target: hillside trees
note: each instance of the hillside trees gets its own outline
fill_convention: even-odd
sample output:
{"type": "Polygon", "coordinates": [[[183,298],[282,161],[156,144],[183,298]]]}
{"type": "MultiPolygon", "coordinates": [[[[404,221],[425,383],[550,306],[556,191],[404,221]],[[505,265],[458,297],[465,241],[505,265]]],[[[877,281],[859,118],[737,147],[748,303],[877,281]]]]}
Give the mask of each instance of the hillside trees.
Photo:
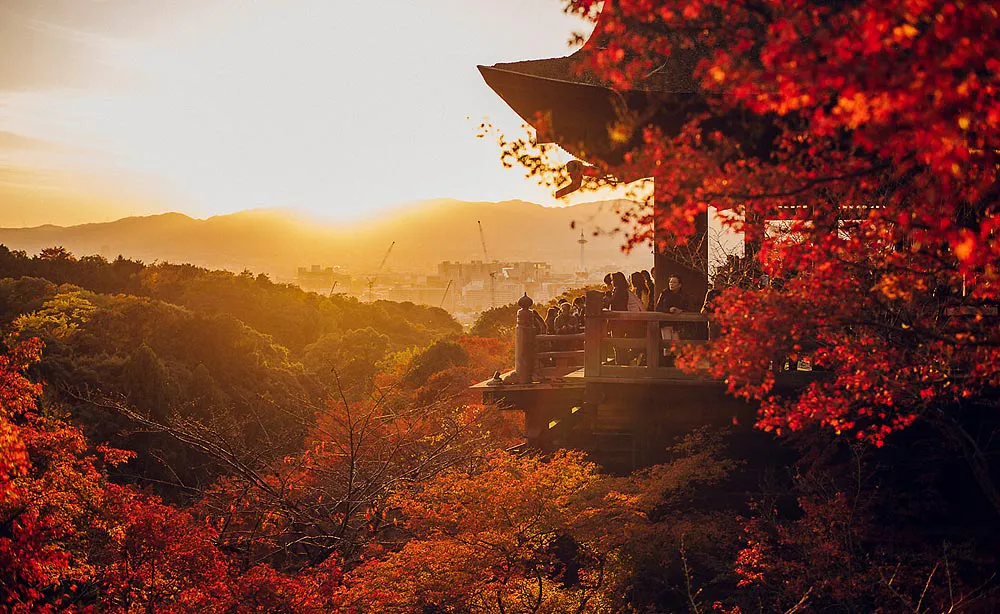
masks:
{"type": "Polygon", "coordinates": [[[283,570],[295,570],[315,565],[333,556],[346,563],[356,563],[361,552],[372,544],[395,543],[400,538],[392,523],[388,502],[397,490],[430,478],[451,467],[468,464],[496,449],[515,446],[519,441],[521,427],[505,415],[470,399],[466,389],[476,376],[469,373],[484,370],[481,361],[495,359],[495,353],[478,347],[474,340],[463,339],[465,363],[454,373],[447,362],[439,364],[439,371],[428,371],[430,383],[438,376],[456,385],[429,388],[421,382],[410,382],[407,377],[416,362],[426,369],[434,349],[397,355],[392,367],[381,371],[363,390],[342,386],[339,371],[332,372],[333,394],[322,406],[311,407],[313,414],[298,421],[304,432],[301,448],[279,456],[255,447],[241,447],[231,444],[232,433],[201,423],[177,420],[162,422],[126,407],[118,408],[149,429],[159,431],[195,447],[227,467],[226,476],[204,491],[196,506],[219,530],[219,540],[246,570],[263,561],[283,570]]]}
{"type": "Polygon", "coordinates": [[[453,469],[393,499],[413,537],[401,549],[362,565],[347,580],[354,600],[375,610],[429,610],[490,611],[591,612],[606,611],[619,603],[615,589],[621,582],[616,554],[632,523],[640,522],[638,510],[628,504],[628,498],[617,494],[579,454],[560,454],[548,460],[522,459],[512,455],[498,454],[484,458],[481,465],[453,469]]]}
{"type": "Polygon", "coordinates": [[[99,256],[85,256],[79,259],[60,248],[53,250],[59,257],[37,255],[32,257],[0,246],[0,276],[15,279],[26,277],[42,278],[56,284],[71,284],[96,293],[111,294],[120,293],[153,298],[206,314],[225,314],[235,317],[260,332],[271,336],[298,357],[304,347],[324,335],[372,326],[390,337],[394,350],[425,344],[435,338],[461,332],[461,326],[443,309],[380,300],[369,305],[341,295],[326,297],[306,292],[291,284],[272,283],[266,276],[207,270],[193,265],[161,263],[148,265],[120,257],[110,262],[99,256]]]}
{"type": "Polygon", "coordinates": [[[303,364],[307,370],[324,380],[331,380],[330,374],[333,373],[343,386],[357,393],[366,394],[370,392],[378,369],[378,363],[386,357],[391,343],[390,338],[370,327],[350,330],[341,335],[329,333],[304,349],[303,356],[303,364]]]}
{"type": "Polygon", "coordinates": [[[26,339],[37,335],[48,347],[38,368],[50,384],[50,392],[84,427],[89,437],[148,452],[129,466],[139,476],[183,487],[195,487],[219,470],[206,465],[207,459],[186,452],[169,440],[149,433],[135,432],[123,418],[92,405],[90,396],[117,398],[163,422],[175,417],[202,422],[233,434],[232,444],[246,448],[262,440],[272,445],[269,454],[279,456],[299,446],[304,432],[288,414],[309,415],[309,406],[321,398],[320,389],[307,381],[299,366],[290,360],[286,349],[227,315],[206,316],[157,301],[127,296],[110,297],[71,289],[49,296],[38,310],[19,316],[11,325],[12,338],[26,339]]]}
{"type": "Polygon", "coordinates": [[[199,503],[184,510],[107,480],[106,467],[129,460],[131,453],[91,444],[78,429],[38,409],[41,387],[24,377],[24,370],[38,355],[39,343],[26,341],[0,356],[0,519],[0,605],[13,612],[334,612],[427,611],[431,608],[502,612],[524,606],[533,611],[601,612],[631,606],[628,586],[638,545],[653,554],[652,537],[672,535],[665,543],[711,538],[707,527],[673,521],[690,505],[689,495],[698,485],[717,482],[727,471],[702,442],[694,442],[672,464],[632,479],[604,477],[578,453],[561,453],[549,459],[497,450],[498,413],[472,407],[448,410],[450,403],[405,413],[371,405],[332,401],[311,431],[304,451],[259,472],[237,470],[207,491],[199,503]]]}
{"type": "Polygon", "coordinates": [[[60,249],[31,258],[22,253],[0,250],[0,272],[6,275],[38,273],[118,292],[134,286],[140,294],[158,294],[168,301],[130,294],[111,295],[31,277],[0,279],[0,313],[5,334],[21,339],[40,336],[47,348],[37,370],[49,383],[48,394],[83,427],[90,438],[147,453],[114,471],[117,476],[157,483],[158,491],[173,498],[199,490],[223,470],[215,461],[161,433],[140,432],[129,419],[91,403],[96,398],[137,408],[156,422],[194,421],[215,433],[226,433],[229,444],[244,450],[261,447],[263,463],[300,448],[314,411],[335,388],[330,374],[337,368],[343,388],[369,393],[380,362],[390,353],[431,343],[434,339],[460,329],[448,313],[408,304],[382,303],[367,305],[350,299],[321,297],[260,278],[207,271],[192,266],[156,265],[150,267],[121,259],[110,263],[99,258],[77,258],[60,249]],[[306,343],[296,354],[288,350],[275,335],[296,343],[306,343]],[[262,333],[239,317],[249,318],[274,335],[262,333]],[[118,277],[123,267],[131,271],[126,284],[118,277]]]}
{"type": "Polygon", "coordinates": [[[0,608],[13,613],[84,612],[96,611],[117,612],[317,612],[330,610],[329,594],[339,585],[340,571],[334,564],[326,564],[294,577],[260,565],[243,574],[231,565],[225,553],[216,546],[216,531],[194,516],[129,488],[109,483],[104,470],[129,459],[132,453],[89,443],[78,428],[53,417],[37,405],[42,388],[25,377],[24,372],[39,356],[40,344],[36,340],[17,344],[0,356],[0,478],[0,608]]]}

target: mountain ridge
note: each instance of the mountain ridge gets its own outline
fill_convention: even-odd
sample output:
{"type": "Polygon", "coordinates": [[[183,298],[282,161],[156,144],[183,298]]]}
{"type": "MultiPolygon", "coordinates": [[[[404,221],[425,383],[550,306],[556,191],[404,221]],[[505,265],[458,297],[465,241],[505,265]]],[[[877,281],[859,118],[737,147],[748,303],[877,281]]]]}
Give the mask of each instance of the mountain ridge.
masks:
{"type": "Polygon", "coordinates": [[[557,271],[579,269],[581,226],[587,237],[585,260],[591,264],[649,266],[648,256],[620,253],[621,236],[592,233],[596,228],[605,231],[616,227],[619,221],[613,210],[620,201],[596,201],[564,207],[548,207],[522,200],[468,202],[454,199],[435,199],[406,205],[378,218],[341,224],[322,222],[283,209],[252,209],[200,219],[177,212],[125,217],[111,222],[95,222],[65,226],[47,225],[24,228],[0,228],[0,242],[10,248],[35,253],[46,247],[60,245],[77,255],[100,254],[111,259],[118,255],[148,261],[186,262],[211,268],[265,272],[277,279],[291,279],[297,267],[313,265],[340,266],[355,272],[375,269],[391,242],[396,242],[385,268],[399,271],[432,272],[440,261],[484,259],[477,222],[482,222],[490,258],[507,261],[530,260],[550,262],[557,271]]]}

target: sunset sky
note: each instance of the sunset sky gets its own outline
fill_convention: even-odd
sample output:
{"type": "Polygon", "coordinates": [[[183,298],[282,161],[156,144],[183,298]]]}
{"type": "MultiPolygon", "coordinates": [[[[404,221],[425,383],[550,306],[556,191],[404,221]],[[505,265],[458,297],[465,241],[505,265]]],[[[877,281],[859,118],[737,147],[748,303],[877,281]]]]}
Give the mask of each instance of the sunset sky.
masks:
{"type": "Polygon", "coordinates": [[[172,210],[203,217],[257,207],[292,207],[331,221],[371,216],[408,202],[439,197],[479,200],[521,199],[556,205],[549,192],[500,165],[495,142],[475,138],[476,126],[486,117],[505,130],[516,131],[521,121],[482,81],[475,65],[567,54],[570,34],[588,26],[563,14],[559,0],[81,0],[0,0],[0,195],[0,226],[77,223],[172,210]]]}

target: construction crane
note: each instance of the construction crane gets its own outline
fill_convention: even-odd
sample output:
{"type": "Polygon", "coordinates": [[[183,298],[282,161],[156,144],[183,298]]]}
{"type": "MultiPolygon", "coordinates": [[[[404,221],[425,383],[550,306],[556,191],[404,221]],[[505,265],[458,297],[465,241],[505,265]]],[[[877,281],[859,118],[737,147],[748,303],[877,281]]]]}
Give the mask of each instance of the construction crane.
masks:
{"type": "Polygon", "coordinates": [[[332,298],[334,291],[337,286],[339,282],[339,280],[335,280],[333,283],[328,296],[332,298]]]}
{"type": "MultiPolygon", "coordinates": [[[[477,221],[482,246],[486,265],[488,268],[490,265],[490,260],[485,239],[485,237],[481,221],[477,221]]],[[[491,309],[496,307],[495,294],[495,283],[496,271],[489,271],[490,283],[491,309]]]]}
{"type": "Polygon", "coordinates": [[[453,282],[453,280],[449,279],[448,283],[445,289],[440,303],[439,306],[443,308],[443,305],[448,294],[448,292],[453,282]]]}
{"type": "Polygon", "coordinates": [[[490,262],[489,256],[486,243],[483,229],[481,221],[477,221],[482,247],[484,252],[485,262],[490,262]]]}
{"type": "Polygon", "coordinates": [[[376,275],[367,279],[367,283],[369,292],[369,300],[370,302],[374,300],[373,289],[378,273],[380,273],[386,262],[395,244],[394,240],[385,253],[376,271],[376,275]]]}
{"type": "Polygon", "coordinates": [[[376,273],[380,272],[382,268],[385,264],[395,244],[395,241],[392,241],[380,262],[377,269],[376,268],[376,273]]]}

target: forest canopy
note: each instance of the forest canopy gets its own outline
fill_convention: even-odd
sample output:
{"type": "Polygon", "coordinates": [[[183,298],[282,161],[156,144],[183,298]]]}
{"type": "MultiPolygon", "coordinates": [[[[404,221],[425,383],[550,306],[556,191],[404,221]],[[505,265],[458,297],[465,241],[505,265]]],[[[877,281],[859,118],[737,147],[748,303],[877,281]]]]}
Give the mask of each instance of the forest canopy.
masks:
{"type": "MultiPolygon", "coordinates": [[[[999,278],[1000,14],[992,2],[707,0],[563,0],[565,10],[596,21],[600,43],[582,55],[581,72],[622,100],[684,56],[695,88],[674,125],[650,122],[651,115],[622,113],[606,133],[625,148],[618,160],[591,159],[590,188],[612,176],[653,178],[653,200],[621,211],[633,245],[652,240],[661,250],[684,245],[709,205],[724,212],[731,228],[746,234],[746,252],[718,282],[712,321],[722,332],[712,342],[680,351],[679,367],[708,373],[756,412],[755,424],[695,429],[662,445],[665,462],[623,475],[610,475],[580,451],[525,451],[525,427],[512,412],[481,403],[467,386],[512,363],[506,307],[484,315],[472,337],[440,308],[317,296],[257,275],[71,254],[55,246],[36,256],[0,250],[0,609],[13,612],[554,612],[992,612],[998,609],[1000,387],[999,278]],[[808,358],[816,373],[804,386],[778,386],[784,363],[808,358]],[[737,444],[754,437],[774,447],[775,462],[742,456],[737,444]],[[767,232],[775,218],[786,232],[767,232]]],[[[569,178],[525,139],[503,143],[503,156],[554,182],[569,178]]],[[[650,393],[647,407],[670,411],[672,398],[650,393]]]]}

